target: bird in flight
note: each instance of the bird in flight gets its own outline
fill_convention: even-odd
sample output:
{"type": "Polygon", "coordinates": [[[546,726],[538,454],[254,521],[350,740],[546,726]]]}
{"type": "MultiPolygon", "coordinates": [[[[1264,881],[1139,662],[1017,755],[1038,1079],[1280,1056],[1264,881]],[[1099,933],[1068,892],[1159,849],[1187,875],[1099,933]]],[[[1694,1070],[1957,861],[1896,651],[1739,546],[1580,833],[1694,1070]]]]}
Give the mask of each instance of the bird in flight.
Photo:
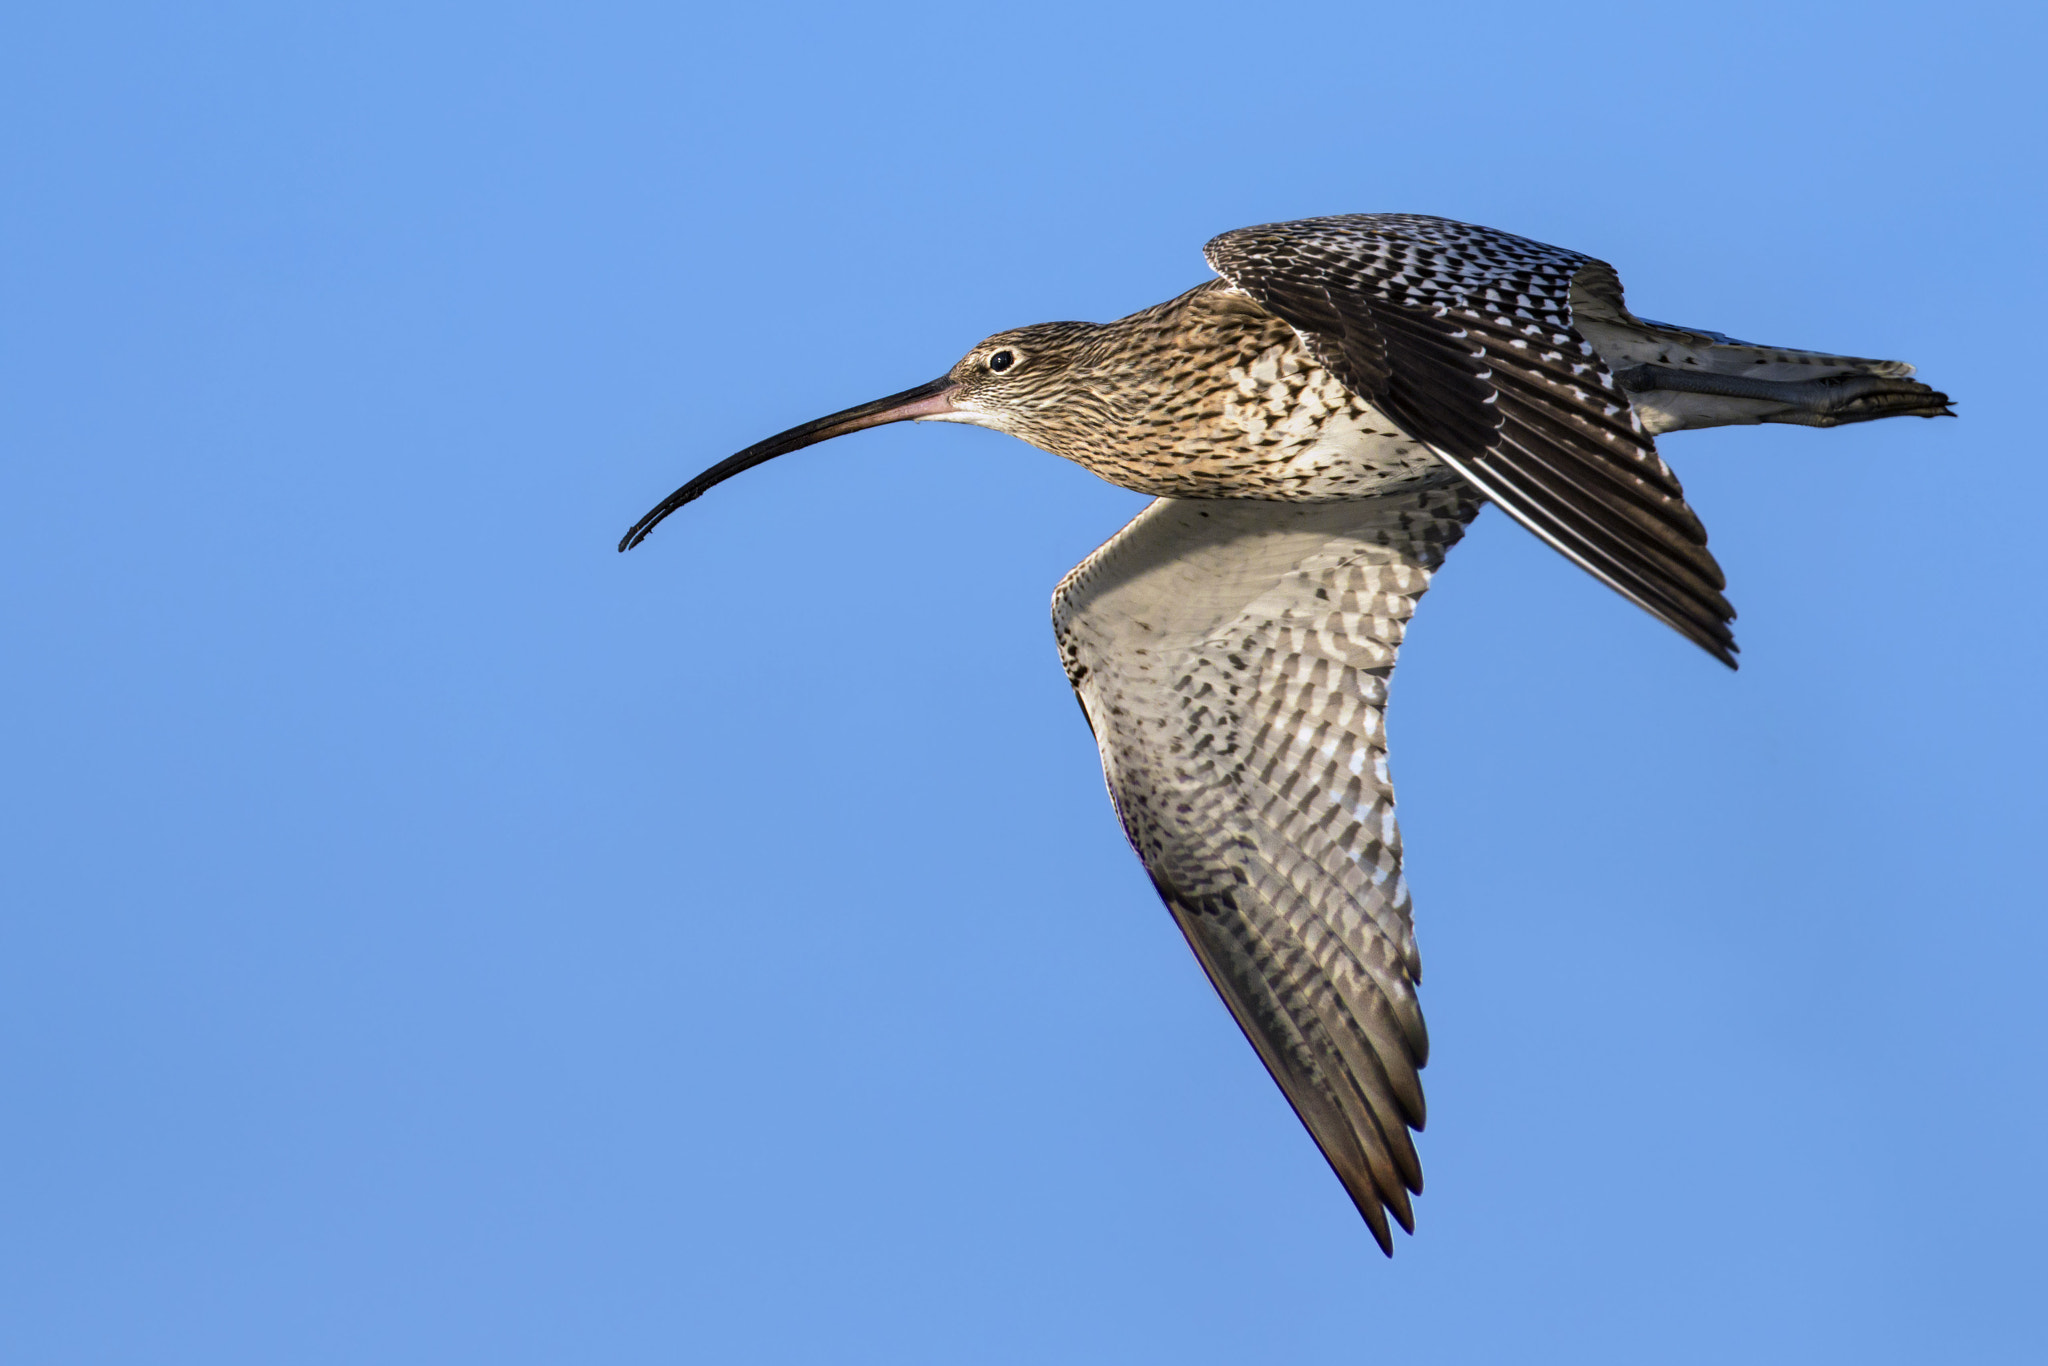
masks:
{"type": "Polygon", "coordinates": [[[622,552],[716,484],[779,455],[865,428],[906,420],[958,421],[1009,433],[1155,501],[1057,585],[1051,609],[1061,659],[1095,737],[1114,808],[1131,843],[1208,976],[1389,1256],[1392,1220],[1412,1234],[1428,1040],[1416,993],[1421,974],[1387,764],[1384,718],[1388,684],[1407,622],[1448,550],[1486,501],[1732,669],[1736,651],[1723,574],[1654,437],[1677,429],[1770,422],[1826,427],[1893,416],[1951,416],[1948,397],[1911,378],[1911,365],[1740,342],[1718,332],[1648,321],[1628,311],[1616,270],[1598,259],[1494,230],[1423,215],[1362,213],[1259,226],[1223,233],[1204,249],[1216,279],[1113,323],[1048,322],[992,335],[935,381],[801,425],[731,456],[677,489],[630,528],[622,552]]]}

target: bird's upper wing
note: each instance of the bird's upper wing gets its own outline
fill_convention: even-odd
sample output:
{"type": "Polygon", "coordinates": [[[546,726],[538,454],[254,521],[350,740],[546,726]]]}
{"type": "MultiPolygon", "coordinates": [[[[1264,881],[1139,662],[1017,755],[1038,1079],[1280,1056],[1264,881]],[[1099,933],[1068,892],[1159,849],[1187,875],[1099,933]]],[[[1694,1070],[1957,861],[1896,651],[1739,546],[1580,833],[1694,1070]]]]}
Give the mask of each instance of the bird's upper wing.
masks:
{"type": "Polygon", "coordinates": [[[1415,990],[1420,974],[1385,755],[1384,711],[1388,682],[1407,621],[1435,569],[1481,503],[1469,485],[1453,480],[1344,503],[1158,500],[1066,577],[1054,595],[1054,623],[1065,666],[1097,739],[1108,786],[1126,833],[1212,981],[1390,1255],[1387,1211],[1412,1232],[1409,1191],[1421,1191],[1421,1169],[1407,1130],[1424,1124],[1419,1076],[1428,1045],[1415,990]]]}
{"type": "Polygon", "coordinates": [[[1616,380],[1572,322],[1573,278],[1612,280],[1612,268],[1582,255],[1500,232],[1437,218],[1392,214],[1338,216],[1246,228],[1217,236],[1204,250],[1212,269],[1295,329],[1316,359],[1418,441],[1423,441],[1520,522],[1593,574],[1733,667],[1732,609],[1721,593],[1726,581],[1706,545],[1706,534],[1616,380]]]}

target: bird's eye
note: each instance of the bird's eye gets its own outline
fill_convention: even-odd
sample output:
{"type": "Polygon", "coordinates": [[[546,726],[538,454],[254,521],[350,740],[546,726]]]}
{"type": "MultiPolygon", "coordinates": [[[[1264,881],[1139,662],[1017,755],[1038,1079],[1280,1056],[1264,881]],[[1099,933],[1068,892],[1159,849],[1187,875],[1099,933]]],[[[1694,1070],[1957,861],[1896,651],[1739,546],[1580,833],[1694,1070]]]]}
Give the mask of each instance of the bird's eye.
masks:
{"type": "Polygon", "coordinates": [[[1000,373],[1009,369],[1015,362],[1014,353],[1008,350],[1003,350],[992,354],[987,360],[987,367],[991,372],[1000,373]]]}

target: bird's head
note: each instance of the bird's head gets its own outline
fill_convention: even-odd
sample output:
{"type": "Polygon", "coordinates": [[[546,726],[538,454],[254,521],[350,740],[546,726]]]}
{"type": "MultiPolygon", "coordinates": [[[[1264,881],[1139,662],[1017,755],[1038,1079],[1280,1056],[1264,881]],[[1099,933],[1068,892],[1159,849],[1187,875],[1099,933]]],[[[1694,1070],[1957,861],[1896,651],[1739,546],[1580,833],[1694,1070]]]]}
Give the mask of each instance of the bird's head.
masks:
{"type": "Polygon", "coordinates": [[[1085,379],[1089,338],[1102,330],[1098,324],[1052,321],[998,333],[976,345],[942,377],[923,385],[802,424],[745,449],[701,473],[659,503],[628,531],[618,547],[622,552],[640,543],[664,518],[719,483],[775,457],[857,430],[902,421],[945,421],[978,425],[1011,434],[1047,449],[1058,450],[1060,430],[1081,421],[1094,396],[1085,379]]]}

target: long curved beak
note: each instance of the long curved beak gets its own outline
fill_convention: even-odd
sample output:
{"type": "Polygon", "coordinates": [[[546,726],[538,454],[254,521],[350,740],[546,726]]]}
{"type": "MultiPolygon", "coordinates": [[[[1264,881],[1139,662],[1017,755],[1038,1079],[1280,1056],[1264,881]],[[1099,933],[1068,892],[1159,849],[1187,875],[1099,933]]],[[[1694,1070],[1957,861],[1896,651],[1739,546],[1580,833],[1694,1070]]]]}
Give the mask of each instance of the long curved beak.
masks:
{"type": "Polygon", "coordinates": [[[721,482],[776,457],[851,432],[895,422],[943,416],[955,411],[952,400],[956,387],[949,375],[908,390],[808,422],[744,449],[693,478],[650,510],[624,535],[617,549],[623,553],[642,542],[663,519],[721,482]]]}

